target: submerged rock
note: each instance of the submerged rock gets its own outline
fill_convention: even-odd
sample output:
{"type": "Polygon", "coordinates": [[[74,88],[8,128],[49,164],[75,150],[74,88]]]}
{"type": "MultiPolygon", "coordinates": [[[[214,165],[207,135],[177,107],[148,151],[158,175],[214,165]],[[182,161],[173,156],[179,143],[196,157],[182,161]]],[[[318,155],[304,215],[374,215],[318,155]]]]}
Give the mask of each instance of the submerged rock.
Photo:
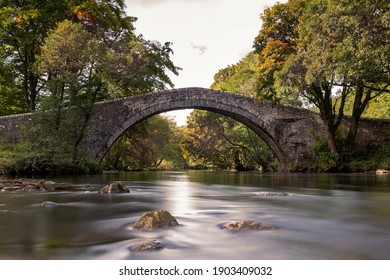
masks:
{"type": "Polygon", "coordinates": [[[150,230],[159,228],[170,227],[178,226],[179,224],[175,218],[167,211],[163,210],[159,210],[161,211],[152,211],[144,213],[137,221],[132,228],[137,229],[146,229],[150,230]]]}
{"type": "Polygon", "coordinates": [[[288,196],[290,195],[286,193],[272,192],[259,192],[255,194],[260,197],[281,197],[288,196]]]}
{"type": "Polygon", "coordinates": [[[237,230],[262,230],[262,231],[266,230],[270,230],[274,229],[274,227],[267,225],[261,223],[253,220],[243,220],[239,221],[235,221],[227,223],[225,223],[222,227],[222,229],[237,230]]]}
{"type": "Polygon", "coordinates": [[[114,182],[114,183],[107,185],[101,189],[100,188],[99,193],[128,193],[131,191],[122,183],[118,182],[114,182]]]}
{"type": "Polygon", "coordinates": [[[139,252],[153,250],[159,250],[164,248],[163,244],[160,242],[156,240],[149,240],[143,242],[134,248],[132,250],[136,252],[139,252]]]}
{"type": "Polygon", "coordinates": [[[53,202],[49,201],[45,201],[41,203],[41,206],[48,208],[52,208],[60,206],[60,204],[58,203],[53,202]]]}

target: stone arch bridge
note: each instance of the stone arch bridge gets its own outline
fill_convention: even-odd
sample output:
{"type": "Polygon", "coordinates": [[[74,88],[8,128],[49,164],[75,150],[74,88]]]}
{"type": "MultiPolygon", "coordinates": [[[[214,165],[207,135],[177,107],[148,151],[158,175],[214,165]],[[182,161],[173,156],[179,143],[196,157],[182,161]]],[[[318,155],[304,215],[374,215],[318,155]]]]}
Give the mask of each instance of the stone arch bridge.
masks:
{"type": "MultiPolygon", "coordinates": [[[[266,103],[259,103],[252,98],[244,95],[201,88],[183,88],[150,93],[135,96],[96,103],[90,121],[85,141],[85,147],[89,153],[96,161],[100,161],[111,146],[129,127],[156,114],[181,109],[201,109],[210,111],[230,117],[246,125],[261,137],[272,151],[279,162],[279,171],[289,171],[295,164],[304,165],[312,161],[313,132],[324,135],[324,127],[319,115],[312,111],[278,104],[266,103]]],[[[364,120],[361,124],[359,131],[359,145],[363,148],[369,145],[379,145],[390,140],[390,120],[364,120]]],[[[0,138],[10,141],[18,141],[20,136],[19,131],[20,124],[30,122],[33,114],[24,114],[0,117],[0,138]]]]}

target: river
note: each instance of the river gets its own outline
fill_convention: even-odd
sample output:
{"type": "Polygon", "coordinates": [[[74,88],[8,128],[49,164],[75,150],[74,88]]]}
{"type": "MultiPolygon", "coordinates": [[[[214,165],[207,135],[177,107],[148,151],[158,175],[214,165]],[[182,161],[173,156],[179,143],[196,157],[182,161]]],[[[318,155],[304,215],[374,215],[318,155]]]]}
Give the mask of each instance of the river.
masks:
{"type": "Polygon", "coordinates": [[[390,176],[370,174],[287,174],[273,173],[269,174],[201,171],[182,171],[178,172],[149,172],[109,173],[93,176],[51,178],[52,180],[80,185],[80,190],[42,193],[0,192],[0,259],[151,259],[183,260],[200,259],[281,259],[285,260],[304,259],[390,259],[390,176]],[[144,212],[161,209],[169,211],[179,222],[180,227],[150,231],[135,230],[131,227],[144,212]],[[267,231],[232,231],[220,229],[223,223],[244,219],[256,220],[275,228],[267,231]],[[122,181],[131,189],[130,194],[99,194],[98,190],[103,186],[114,181],[122,181]],[[132,245],[141,240],[158,240],[165,247],[160,250],[137,252],[131,251],[132,245]],[[44,200],[59,203],[59,207],[48,208],[40,206],[44,200]]]}

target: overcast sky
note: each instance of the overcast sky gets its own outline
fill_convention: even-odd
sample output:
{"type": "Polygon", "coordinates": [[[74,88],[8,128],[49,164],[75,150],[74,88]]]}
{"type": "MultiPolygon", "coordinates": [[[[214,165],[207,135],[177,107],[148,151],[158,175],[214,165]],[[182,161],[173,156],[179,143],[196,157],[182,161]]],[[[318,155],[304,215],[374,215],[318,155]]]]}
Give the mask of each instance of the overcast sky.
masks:
{"type": "MultiPolygon", "coordinates": [[[[213,81],[213,76],[222,68],[240,61],[252,48],[253,40],[257,35],[261,26],[259,16],[265,7],[271,6],[278,1],[270,0],[263,1],[259,0],[126,0],[127,14],[139,18],[135,24],[137,34],[143,34],[145,39],[154,40],[173,43],[172,47],[174,51],[172,58],[176,66],[183,68],[178,77],[171,76],[176,88],[187,87],[210,87],[213,81]]],[[[179,126],[185,122],[185,114],[179,114],[180,119],[176,119],[179,126]]]]}

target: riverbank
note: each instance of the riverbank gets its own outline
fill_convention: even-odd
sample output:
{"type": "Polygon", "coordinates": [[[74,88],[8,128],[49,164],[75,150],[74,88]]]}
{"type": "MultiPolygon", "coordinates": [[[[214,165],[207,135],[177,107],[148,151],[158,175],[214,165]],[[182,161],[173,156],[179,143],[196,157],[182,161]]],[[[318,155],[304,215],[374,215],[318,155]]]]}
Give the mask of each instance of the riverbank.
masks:
{"type": "MultiPolygon", "coordinates": [[[[42,179],[20,178],[17,179],[13,178],[8,178],[3,175],[0,179],[0,191],[5,192],[45,192],[68,191],[83,191],[87,192],[91,191],[95,191],[99,189],[99,187],[88,184],[69,184],[61,182],[56,182],[49,180],[42,179]]],[[[382,169],[377,169],[377,170],[363,173],[366,174],[374,174],[377,176],[390,176],[390,170],[382,169]]],[[[122,172],[109,172],[106,174],[116,174],[122,172]]],[[[355,173],[348,173],[352,175],[355,173]]],[[[169,173],[171,171],[165,171],[169,173]]]]}
{"type": "Polygon", "coordinates": [[[65,191],[80,191],[91,190],[93,187],[87,184],[85,185],[78,185],[68,184],[50,181],[51,180],[37,179],[22,178],[16,179],[12,179],[4,177],[0,177],[0,191],[4,191],[4,192],[8,191],[15,192],[15,191],[22,192],[42,192],[65,191]]]}
{"type": "MultiPolygon", "coordinates": [[[[0,176],[23,177],[31,178],[36,177],[44,178],[48,176],[67,175],[101,174],[104,171],[98,163],[85,159],[72,160],[67,157],[56,156],[56,160],[50,160],[40,155],[29,156],[23,155],[10,145],[5,147],[0,145],[0,148],[5,148],[0,150],[0,176]]],[[[311,163],[310,165],[304,166],[295,165],[291,167],[291,172],[315,173],[360,173],[375,172],[378,170],[390,170],[390,143],[375,150],[370,151],[357,155],[352,155],[345,159],[340,157],[330,155],[329,153],[317,153],[315,162],[311,163]]],[[[166,169],[146,168],[142,170],[135,171],[157,171],[184,170],[179,167],[172,169],[166,169]]],[[[210,170],[205,166],[205,170],[210,170]]]]}

